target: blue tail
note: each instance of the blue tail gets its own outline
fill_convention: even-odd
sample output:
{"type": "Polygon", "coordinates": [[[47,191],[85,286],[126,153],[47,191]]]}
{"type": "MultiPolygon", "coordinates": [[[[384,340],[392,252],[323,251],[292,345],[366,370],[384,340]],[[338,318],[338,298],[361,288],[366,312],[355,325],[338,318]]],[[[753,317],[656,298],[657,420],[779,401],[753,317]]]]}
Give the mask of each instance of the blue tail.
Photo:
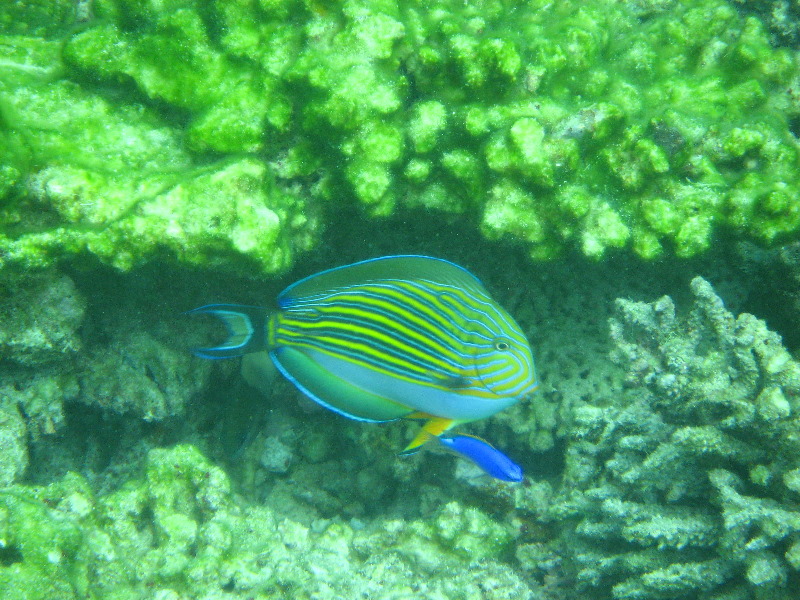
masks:
{"type": "Polygon", "coordinates": [[[213,304],[200,307],[186,314],[211,314],[222,320],[228,330],[229,336],[224,343],[218,346],[193,349],[194,354],[202,358],[213,359],[236,357],[241,355],[266,349],[267,345],[267,324],[269,317],[269,310],[261,307],[231,304],[213,304]]]}

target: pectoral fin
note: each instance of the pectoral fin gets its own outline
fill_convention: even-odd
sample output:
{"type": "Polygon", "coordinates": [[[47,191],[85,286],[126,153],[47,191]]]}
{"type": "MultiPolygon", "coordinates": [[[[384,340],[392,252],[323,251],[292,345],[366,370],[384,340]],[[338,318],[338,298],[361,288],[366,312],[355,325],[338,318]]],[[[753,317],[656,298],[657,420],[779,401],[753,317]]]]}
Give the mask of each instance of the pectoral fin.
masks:
{"type": "Polygon", "coordinates": [[[452,419],[437,417],[420,413],[414,413],[408,418],[428,418],[427,422],[420,430],[415,437],[404,449],[400,454],[405,455],[412,454],[418,451],[422,445],[423,445],[433,437],[437,437],[457,423],[452,419]]]}

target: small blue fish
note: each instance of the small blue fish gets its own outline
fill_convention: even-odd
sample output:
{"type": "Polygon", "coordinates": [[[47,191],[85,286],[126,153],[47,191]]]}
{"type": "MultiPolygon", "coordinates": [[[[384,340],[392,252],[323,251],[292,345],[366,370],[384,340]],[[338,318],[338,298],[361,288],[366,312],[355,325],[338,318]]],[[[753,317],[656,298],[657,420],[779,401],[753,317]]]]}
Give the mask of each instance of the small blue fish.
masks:
{"type": "Polygon", "coordinates": [[[510,482],[520,482],[523,478],[522,468],[502,452],[480,438],[467,434],[458,434],[451,436],[442,436],[438,438],[442,445],[453,452],[470,460],[489,475],[497,479],[510,482]]]}
{"type": "Polygon", "coordinates": [[[227,358],[266,350],[279,371],[310,399],[348,418],[379,423],[403,418],[427,421],[403,453],[413,453],[432,436],[437,436],[458,424],[488,417],[531,395],[537,386],[532,354],[527,339],[513,318],[492,299],[479,280],[463,268],[447,261],[423,256],[389,256],[328,270],[301,280],[285,289],[278,297],[278,310],[249,306],[217,304],[200,307],[191,312],[212,314],[224,321],[230,336],[222,345],[195,350],[198,357],[227,358]]]}

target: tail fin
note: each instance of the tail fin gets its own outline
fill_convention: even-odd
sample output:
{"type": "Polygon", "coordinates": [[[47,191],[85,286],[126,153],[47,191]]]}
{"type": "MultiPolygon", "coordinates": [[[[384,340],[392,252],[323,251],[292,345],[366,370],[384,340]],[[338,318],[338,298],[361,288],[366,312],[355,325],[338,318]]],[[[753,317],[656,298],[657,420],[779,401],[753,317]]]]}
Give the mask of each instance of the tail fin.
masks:
{"type": "Polygon", "coordinates": [[[229,336],[225,342],[219,346],[193,349],[194,354],[203,358],[212,359],[229,358],[243,355],[249,353],[265,350],[267,345],[266,332],[267,321],[269,317],[269,310],[261,307],[230,304],[213,304],[200,307],[186,314],[211,314],[222,320],[228,330],[229,336]]]}

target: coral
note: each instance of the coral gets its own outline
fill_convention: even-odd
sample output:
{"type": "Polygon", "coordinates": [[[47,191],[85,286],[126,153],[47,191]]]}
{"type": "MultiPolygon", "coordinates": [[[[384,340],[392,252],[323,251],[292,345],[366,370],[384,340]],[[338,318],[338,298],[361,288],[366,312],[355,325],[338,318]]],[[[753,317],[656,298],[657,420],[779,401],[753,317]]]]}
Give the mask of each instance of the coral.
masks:
{"type": "Polygon", "coordinates": [[[613,358],[626,369],[628,390],[611,406],[575,406],[562,493],[540,512],[552,519],[575,519],[574,532],[570,526],[562,534],[579,586],[619,599],[646,598],[743,598],[762,594],[789,599],[800,582],[796,550],[800,535],[800,498],[796,479],[800,460],[800,368],[764,322],[749,314],[731,316],[708,282],[698,277],[690,283],[695,305],[687,317],[679,318],[669,296],[649,304],[620,299],[612,322],[613,358]]]}
{"type": "Polygon", "coordinates": [[[15,404],[0,399],[0,487],[9,485],[21,477],[28,465],[27,432],[26,423],[15,404]]]}
{"type": "Polygon", "coordinates": [[[646,383],[656,396],[657,407],[668,412],[674,420],[697,426],[723,423],[726,430],[748,429],[758,422],[760,429],[786,426],[785,421],[798,407],[796,397],[800,387],[800,367],[782,345],[780,337],[767,329],[764,322],[746,313],[734,318],[725,308],[721,300],[705,280],[695,277],[690,286],[697,303],[685,325],[689,335],[674,335],[677,325],[674,306],[667,296],[650,306],[618,300],[618,308],[621,318],[612,322],[612,336],[616,345],[616,358],[627,366],[630,380],[646,383]],[[658,331],[657,350],[648,353],[645,346],[658,331]]]}
{"type": "Polygon", "coordinates": [[[292,450],[277,437],[268,437],[264,443],[264,449],[260,458],[260,464],[268,471],[272,473],[286,473],[291,465],[293,454],[292,450]]]}
{"type": "Polygon", "coordinates": [[[785,0],[758,0],[754,1],[738,0],[732,1],[743,14],[752,14],[759,17],[765,24],[770,35],[770,41],[776,46],[785,46],[797,49],[800,39],[800,27],[798,23],[798,7],[796,3],[785,0]]]}
{"type": "Polygon", "coordinates": [[[107,345],[99,345],[87,353],[76,375],[82,391],[78,400],[120,413],[133,413],[149,422],[183,414],[190,399],[197,395],[207,382],[208,368],[198,363],[185,347],[171,344],[147,331],[116,331],[117,338],[107,345]]]}
{"type": "Polygon", "coordinates": [[[67,600],[86,596],[90,578],[85,547],[85,537],[80,521],[91,509],[92,495],[85,481],[77,475],[72,474],[48,488],[31,488],[19,485],[6,487],[0,490],[0,545],[4,559],[0,568],[0,590],[4,598],[11,600],[45,600],[55,597],[67,600]]]}
{"type": "MultiPolygon", "coordinates": [[[[527,246],[532,257],[550,257],[573,245],[595,258],[623,246],[648,259],[669,250],[683,257],[702,253],[721,229],[764,244],[795,235],[800,225],[800,205],[795,193],[797,153],[790,126],[798,104],[789,90],[797,70],[793,52],[771,48],[758,18],[741,16],[725,0],[632,4],[611,1],[536,3],[509,12],[496,0],[468,4],[446,1],[433,8],[406,3],[353,1],[322,10],[311,2],[229,2],[108,0],[77,9],[61,1],[64,22],[84,20],[71,34],[58,38],[36,24],[35,14],[16,28],[26,36],[5,36],[0,103],[0,193],[11,199],[1,212],[0,257],[39,265],[86,251],[124,270],[165,252],[183,262],[240,267],[245,257],[269,274],[284,269],[318,238],[320,213],[330,198],[354,199],[371,215],[388,215],[406,206],[470,216],[488,239],[511,238],[527,246]]],[[[13,21],[17,2],[0,14],[13,21]]],[[[325,215],[336,225],[336,208],[325,215]]]]}
{"type": "MultiPolygon", "coordinates": [[[[168,246],[187,261],[208,262],[211,251],[182,256],[186,244],[253,257],[269,272],[289,264],[288,248],[307,248],[314,238],[313,209],[331,197],[356,199],[371,215],[387,215],[407,206],[470,215],[488,239],[511,238],[527,246],[533,257],[550,257],[573,245],[592,258],[625,246],[647,259],[669,250],[683,257],[704,252],[720,229],[766,244],[795,234],[800,224],[795,167],[798,157],[789,126],[798,104],[788,91],[797,72],[793,51],[772,48],[758,18],[742,16],[725,0],[679,2],[536,2],[509,12],[496,0],[466,4],[449,1],[430,7],[409,3],[352,1],[323,9],[310,2],[228,2],[108,0],[93,7],[96,18],[63,42],[66,81],[3,91],[6,119],[33,131],[34,148],[44,123],[60,122],[49,99],[33,119],[18,115],[21,97],[60,94],[79,116],[82,102],[104,111],[84,133],[98,152],[116,141],[101,131],[128,126],[128,147],[147,158],[146,136],[162,136],[160,168],[121,182],[108,204],[137,207],[140,228],[122,228],[125,234],[147,228],[152,216],[155,234],[180,238],[168,246]],[[180,185],[164,171],[186,174],[208,152],[246,161],[247,169],[257,170],[247,155],[267,163],[244,184],[261,191],[257,211],[231,203],[228,210],[203,207],[203,226],[218,219],[224,223],[205,236],[185,230],[198,214],[178,219],[177,232],[158,221],[163,207],[173,210],[165,191],[180,185]],[[274,242],[251,248],[258,226],[279,234],[278,259],[269,261],[274,242]],[[85,92],[87,82],[131,92],[136,102],[85,92]],[[242,247],[229,222],[243,212],[238,232],[251,240],[242,247]],[[184,123],[183,136],[163,124],[177,121],[184,123]]],[[[106,189],[104,173],[68,162],[57,167],[53,185],[93,202],[106,189]]],[[[147,256],[154,240],[127,249],[119,235],[101,244],[98,254],[107,260],[111,248],[123,245],[121,267],[147,256]]],[[[7,178],[28,187],[27,168],[9,161],[7,178]]],[[[51,193],[33,195],[46,205],[57,207],[68,201],[51,193]]],[[[82,209],[76,220],[103,219],[94,209],[82,209]]],[[[67,128],[62,137],[81,141],[81,134],[67,128]]],[[[30,239],[31,245],[48,247],[47,237],[30,239]]],[[[215,173],[230,177],[218,164],[215,173]]]]}
{"type": "Polygon", "coordinates": [[[0,33],[18,35],[33,35],[45,37],[56,37],[61,35],[64,29],[89,17],[88,0],[9,0],[0,5],[0,33]]]}
{"type": "MultiPolygon", "coordinates": [[[[25,416],[25,431],[36,441],[44,434],[53,434],[64,425],[64,403],[76,400],[119,413],[132,413],[148,421],[161,420],[184,413],[189,400],[198,394],[208,380],[209,366],[193,359],[188,350],[196,327],[186,319],[175,321],[173,311],[169,309],[169,322],[152,309],[134,308],[130,298],[120,299],[111,294],[103,295],[97,286],[92,288],[91,308],[70,277],[53,269],[21,271],[9,268],[2,271],[0,279],[0,316],[4,325],[0,332],[0,405],[16,406],[25,416]],[[139,319],[138,310],[144,310],[145,316],[139,319]]],[[[9,456],[16,454],[9,445],[9,456]]]]}
{"type": "Polygon", "coordinates": [[[272,170],[261,161],[242,156],[204,157],[187,153],[180,131],[165,124],[163,118],[140,104],[113,102],[58,76],[64,69],[60,61],[61,44],[32,37],[5,40],[15,50],[2,67],[8,74],[0,85],[0,118],[5,125],[0,132],[4,142],[0,155],[0,189],[7,198],[0,215],[0,260],[31,266],[47,266],[60,259],[86,252],[120,269],[127,270],[157,256],[170,256],[181,262],[192,264],[238,266],[244,271],[260,270],[272,273],[289,267],[296,252],[313,244],[316,222],[313,209],[302,201],[296,192],[277,184],[272,170]]]}
{"type": "MultiPolygon", "coordinates": [[[[27,426],[21,435],[28,433],[34,438],[44,433],[52,433],[63,424],[63,402],[77,396],[78,388],[74,367],[84,346],[77,330],[83,321],[87,302],[69,277],[52,269],[43,271],[29,272],[5,269],[0,277],[0,320],[3,324],[0,334],[0,404],[15,405],[24,413],[27,426]]],[[[6,408],[13,415],[16,409],[6,408]]]]}
{"type": "Polygon", "coordinates": [[[406,522],[397,520],[383,523],[381,530],[373,531],[371,535],[361,536],[357,541],[360,552],[366,553],[365,545],[384,551],[391,549],[423,571],[436,572],[449,565],[455,568],[464,561],[479,561],[500,556],[509,549],[514,537],[513,529],[508,525],[495,522],[476,508],[466,508],[455,502],[450,502],[441,508],[431,520],[406,522]]]}
{"type": "Polygon", "coordinates": [[[168,449],[154,449],[148,455],[143,477],[131,481],[106,496],[94,497],[80,476],[72,474],[46,487],[16,486],[0,490],[0,541],[4,560],[0,564],[0,590],[5,598],[80,598],[87,597],[124,598],[143,597],[170,598],[271,598],[414,597],[499,600],[534,597],[525,582],[494,558],[512,538],[511,529],[474,509],[464,509],[453,503],[446,505],[434,521],[388,521],[353,525],[337,520],[319,520],[310,526],[285,518],[266,506],[247,506],[235,497],[225,473],[202,456],[195,447],[184,445],[168,449]],[[403,540],[397,548],[394,539],[403,540]]]}
{"type": "Polygon", "coordinates": [[[23,272],[7,270],[0,281],[0,321],[4,322],[0,334],[0,359],[31,367],[40,366],[60,359],[64,354],[73,355],[83,349],[77,331],[86,310],[85,301],[70,278],[54,271],[34,272],[23,272]]]}

